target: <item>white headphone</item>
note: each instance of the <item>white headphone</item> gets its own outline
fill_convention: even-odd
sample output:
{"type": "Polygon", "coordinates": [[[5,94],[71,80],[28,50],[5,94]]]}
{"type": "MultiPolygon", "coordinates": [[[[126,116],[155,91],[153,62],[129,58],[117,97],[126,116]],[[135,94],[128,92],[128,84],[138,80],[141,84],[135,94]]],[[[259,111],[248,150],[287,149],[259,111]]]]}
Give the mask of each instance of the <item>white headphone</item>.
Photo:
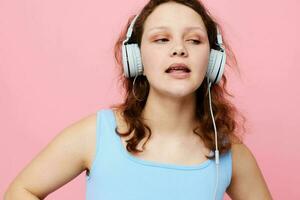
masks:
{"type": "MultiPolygon", "coordinates": [[[[122,44],[122,59],[125,77],[134,77],[143,74],[143,67],[142,63],[140,50],[137,43],[133,43],[129,44],[127,43],[131,36],[134,24],[139,15],[136,15],[132,21],[128,29],[126,34],[126,38],[122,44]]],[[[207,72],[206,73],[206,77],[209,78],[209,81],[214,84],[218,83],[220,81],[223,74],[226,61],[226,54],[225,49],[223,45],[222,37],[217,26],[217,44],[221,50],[211,49],[210,54],[207,72]]]]}

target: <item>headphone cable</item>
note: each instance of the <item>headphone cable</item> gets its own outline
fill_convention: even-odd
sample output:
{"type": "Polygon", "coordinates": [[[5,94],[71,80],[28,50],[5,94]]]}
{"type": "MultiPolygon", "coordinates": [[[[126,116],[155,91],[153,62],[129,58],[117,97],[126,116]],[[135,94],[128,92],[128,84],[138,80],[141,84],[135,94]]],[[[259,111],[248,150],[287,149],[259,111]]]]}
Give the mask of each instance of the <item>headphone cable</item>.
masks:
{"type": "Polygon", "coordinates": [[[211,87],[211,82],[210,82],[208,77],[207,76],[208,87],[209,101],[210,111],[212,119],[214,129],[215,137],[215,147],[216,145],[215,154],[216,170],[216,182],[214,194],[214,198],[212,199],[216,200],[216,196],[219,178],[219,155],[217,139],[217,131],[215,122],[212,108],[211,101],[211,95],[210,91],[211,87]]]}

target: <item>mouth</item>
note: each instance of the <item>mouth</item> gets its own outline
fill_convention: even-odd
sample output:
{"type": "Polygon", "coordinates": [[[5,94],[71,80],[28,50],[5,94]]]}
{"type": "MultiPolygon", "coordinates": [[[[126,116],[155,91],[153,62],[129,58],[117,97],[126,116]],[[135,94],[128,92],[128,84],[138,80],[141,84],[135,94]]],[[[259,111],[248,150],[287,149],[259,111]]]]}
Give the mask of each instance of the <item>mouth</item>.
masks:
{"type": "Polygon", "coordinates": [[[191,71],[187,65],[183,63],[175,63],[171,65],[164,71],[167,73],[190,73],[191,71]]]}

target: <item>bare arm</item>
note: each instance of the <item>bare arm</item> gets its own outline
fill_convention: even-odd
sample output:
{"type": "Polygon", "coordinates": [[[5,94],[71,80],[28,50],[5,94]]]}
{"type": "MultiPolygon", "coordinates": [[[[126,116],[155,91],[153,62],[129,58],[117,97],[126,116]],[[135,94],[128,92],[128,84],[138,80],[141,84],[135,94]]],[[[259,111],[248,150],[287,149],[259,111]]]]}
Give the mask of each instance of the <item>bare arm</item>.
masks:
{"type": "Polygon", "coordinates": [[[11,193],[5,193],[4,200],[12,200],[16,199],[29,200],[41,200],[33,194],[26,190],[26,189],[19,187],[14,187],[16,188],[12,188],[14,189],[9,192],[11,193]]]}
{"type": "Polygon", "coordinates": [[[272,200],[272,198],[262,174],[254,157],[250,150],[246,146],[245,144],[233,144],[232,147],[232,158],[233,166],[232,179],[230,185],[227,190],[228,195],[234,200],[272,200]]]}
{"type": "Polygon", "coordinates": [[[92,114],[73,124],[65,128],[28,164],[17,176],[11,183],[6,191],[4,199],[7,200],[32,200],[43,199],[52,192],[56,190],[76,177],[87,168],[86,159],[88,154],[87,149],[87,142],[91,135],[91,134],[95,134],[96,114],[92,114]]]}

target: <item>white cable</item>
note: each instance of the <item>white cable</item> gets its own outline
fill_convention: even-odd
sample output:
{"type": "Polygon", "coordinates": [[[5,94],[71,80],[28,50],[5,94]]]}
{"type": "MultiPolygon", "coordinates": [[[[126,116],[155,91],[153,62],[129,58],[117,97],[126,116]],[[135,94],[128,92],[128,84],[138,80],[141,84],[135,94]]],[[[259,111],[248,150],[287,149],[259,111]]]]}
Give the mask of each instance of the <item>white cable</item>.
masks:
{"type": "Polygon", "coordinates": [[[215,153],[216,171],[216,183],[215,187],[214,196],[213,200],[216,200],[216,197],[219,178],[219,155],[217,139],[217,131],[214,118],[211,102],[211,95],[210,91],[211,85],[211,81],[210,83],[208,76],[207,79],[208,85],[209,101],[210,111],[212,119],[214,129],[215,137],[215,144],[216,148],[215,153]]]}

